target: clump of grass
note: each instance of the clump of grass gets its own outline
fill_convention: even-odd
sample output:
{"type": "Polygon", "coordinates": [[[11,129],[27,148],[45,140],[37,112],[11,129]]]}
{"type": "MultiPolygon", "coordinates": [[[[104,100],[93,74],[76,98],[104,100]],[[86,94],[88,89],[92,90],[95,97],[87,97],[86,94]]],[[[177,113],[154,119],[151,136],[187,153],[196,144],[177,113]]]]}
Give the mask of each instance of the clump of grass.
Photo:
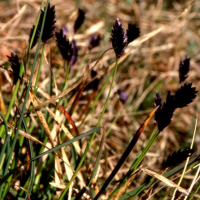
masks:
{"type": "MultiPolygon", "coordinates": [[[[178,141],[183,150],[179,150],[174,146],[171,150],[172,154],[166,159],[165,152],[169,154],[167,149],[171,138],[175,138],[181,128],[180,123],[184,119],[182,114],[185,110],[192,115],[197,112],[198,106],[193,110],[191,104],[197,96],[196,83],[192,72],[193,66],[189,66],[195,56],[189,56],[167,65],[169,61],[174,60],[176,56],[171,53],[178,49],[172,41],[164,47],[158,42],[163,41],[162,34],[157,34],[165,29],[166,34],[177,26],[172,26],[175,20],[161,28],[154,30],[147,24],[139,21],[140,17],[138,3],[133,4],[137,20],[134,24],[126,15],[130,15],[129,7],[123,10],[126,6],[120,3],[118,8],[119,12],[108,11],[112,20],[105,18],[98,23],[90,16],[93,10],[88,3],[88,9],[73,7],[74,13],[68,13],[67,30],[65,32],[66,22],[61,24],[57,16],[61,16],[63,7],[48,1],[45,6],[41,3],[36,23],[30,26],[29,45],[28,52],[24,47],[22,58],[20,53],[7,53],[7,60],[12,71],[8,70],[5,63],[1,67],[4,72],[3,80],[11,74],[13,90],[9,91],[9,99],[5,90],[6,83],[0,79],[2,87],[0,94],[1,116],[2,123],[0,129],[1,146],[0,155],[0,199],[14,198],[37,199],[112,199],[135,199],[138,195],[142,198],[147,195],[150,190],[162,188],[157,182],[161,181],[168,185],[158,197],[164,199],[169,193],[171,188],[176,188],[181,195],[191,195],[193,183],[188,191],[189,184],[184,182],[180,185],[183,175],[178,184],[170,178],[182,170],[185,174],[186,167],[191,170],[199,161],[198,153],[193,148],[194,136],[190,149],[188,139],[191,134],[184,138],[185,143],[178,141]],[[167,66],[172,70],[159,68],[155,70],[154,66],[160,62],[160,55],[163,60],[162,65],[167,66]],[[144,180],[144,172],[153,177],[149,180],[144,180]],[[149,157],[153,151],[158,158],[149,157]],[[166,100],[162,104],[162,100],[166,94],[166,100]],[[155,113],[154,124],[151,119],[155,113]],[[185,83],[186,79],[190,79],[190,83],[185,83]],[[158,145],[165,142],[165,147],[158,145]],[[73,17],[76,12],[78,17],[73,17]]],[[[164,18],[157,19],[156,13],[151,20],[145,15],[147,20],[154,21],[155,29],[164,18]]],[[[107,16],[104,11],[98,5],[98,11],[107,16]]],[[[193,194],[198,194],[198,186],[193,194]]],[[[190,4],[185,13],[193,6],[190,4]]],[[[162,9],[158,3],[156,9],[162,9]]],[[[147,7],[152,4],[145,2],[147,7]]],[[[186,37],[180,33],[179,37],[186,37]]],[[[10,48],[10,52],[15,50],[10,48]]],[[[184,56],[190,53],[186,52],[184,56]]]]}

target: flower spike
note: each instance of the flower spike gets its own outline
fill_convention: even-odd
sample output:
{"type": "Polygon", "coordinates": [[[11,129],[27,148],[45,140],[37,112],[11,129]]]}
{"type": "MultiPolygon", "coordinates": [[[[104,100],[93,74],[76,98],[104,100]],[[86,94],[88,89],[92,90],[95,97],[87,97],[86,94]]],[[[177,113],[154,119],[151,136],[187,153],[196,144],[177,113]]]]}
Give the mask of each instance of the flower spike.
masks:
{"type": "Polygon", "coordinates": [[[133,41],[134,40],[139,37],[140,33],[140,29],[134,24],[128,24],[127,34],[128,42],[129,43],[133,41]]]}
{"type": "Polygon", "coordinates": [[[196,97],[196,93],[198,92],[195,87],[192,87],[192,83],[186,84],[186,83],[178,89],[175,95],[175,104],[176,108],[181,108],[186,106],[193,101],[196,97]]]}
{"type": "Polygon", "coordinates": [[[175,111],[175,107],[174,96],[170,94],[172,93],[169,90],[167,97],[166,102],[163,103],[163,105],[159,111],[159,117],[157,122],[159,131],[161,132],[162,130],[170,124],[173,116],[173,112],[175,111]]]}
{"type": "Polygon", "coordinates": [[[123,54],[127,45],[127,36],[125,31],[120,22],[118,18],[117,18],[112,30],[111,38],[112,44],[113,47],[117,58],[120,58],[123,54]]]}
{"type": "MultiPolygon", "coordinates": [[[[47,40],[53,37],[55,29],[55,22],[56,24],[55,17],[55,6],[50,7],[50,3],[49,2],[48,7],[45,20],[43,32],[42,36],[42,40],[45,44],[47,41],[47,40]]],[[[43,10],[41,11],[40,22],[40,26],[42,26],[42,23],[44,15],[45,7],[43,12],[43,10]]]]}
{"type": "MultiPolygon", "coordinates": [[[[40,24],[38,24],[37,30],[36,30],[34,38],[32,44],[31,49],[35,46],[38,40],[40,32],[39,29],[40,31],[40,24]]],[[[29,38],[29,45],[34,31],[35,25],[33,25],[33,26],[30,33],[29,38]]]]}
{"type": "Polygon", "coordinates": [[[91,36],[89,40],[89,42],[88,49],[91,50],[91,49],[96,47],[99,46],[100,42],[100,38],[101,40],[100,35],[95,35],[95,34],[91,36]]]}
{"type": "Polygon", "coordinates": [[[195,97],[196,99],[196,93],[198,92],[195,87],[192,87],[192,83],[188,83],[190,84],[185,84],[178,89],[175,94],[176,95],[171,95],[171,93],[169,90],[166,101],[161,107],[161,109],[157,109],[158,113],[157,112],[158,119],[156,118],[158,126],[159,131],[161,131],[167,126],[171,123],[171,118],[172,120],[173,113],[177,108],[181,108],[186,106],[194,100],[195,97]]]}
{"type": "Polygon", "coordinates": [[[70,43],[69,44],[69,40],[66,40],[66,38],[64,34],[63,36],[63,31],[64,30],[60,29],[60,32],[56,32],[56,42],[62,56],[64,60],[68,62],[69,63],[71,59],[72,55],[72,47],[70,43]]]}
{"type": "Polygon", "coordinates": [[[83,23],[85,19],[85,11],[84,10],[79,8],[78,11],[78,16],[74,24],[74,33],[76,33],[79,28],[80,28],[83,23]]]}
{"type": "Polygon", "coordinates": [[[13,53],[11,53],[11,56],[7,56],[8,58],[8,60],[10,64],[13,71],[14,78],[13,83],[16,84],[19,77],[20,68],[20,64],[19,59],[17,55],[13,53]]]}
{"type": "Polygon", "coordinates": [[[169,167],[176,166],[187,159],[188,156],[192,156],[191,155],[194,151],[193,149],[187,148],[181,151],[181,149],[179,149],[176,153],[176,151],[174,152],[170,155],[168,157],[165,163],[164,164],[165,168],[169,167]]]}

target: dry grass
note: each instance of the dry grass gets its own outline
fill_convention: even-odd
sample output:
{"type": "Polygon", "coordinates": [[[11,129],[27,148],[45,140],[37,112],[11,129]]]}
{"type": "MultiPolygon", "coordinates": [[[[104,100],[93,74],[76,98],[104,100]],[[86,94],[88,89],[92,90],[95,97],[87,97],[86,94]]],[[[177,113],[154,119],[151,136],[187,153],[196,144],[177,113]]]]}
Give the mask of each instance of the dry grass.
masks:
{"type": "MultiPolygon", "coordinates": [[[[90,68],[103,52],[111,46],[110,38],[112,25],[117,17],[126,28],[128,23],[137,23],[141,31],[141,37],[128,46],[125,54],[122,58],[106,112],[101,123],[106,129],[112,127],[110,134],[105,140],[104,148],[101,160],[97,183],[98,185],[102,184],[113,168],[135,132],[153,108],[155,93],[159,91],[164,100],[168,90],[176,91],[179,86],[178,69],[180,60],[189,55],[191,59],[191,68],[187,82],[192,82],[199,91],[200,77],[200,33],[200,4],[196,0],[192,5],[190,0],[169,2],[164,0],[152,1],[118,1],[114,0],[104,1],[93,1],[89,0],[79,1],[51,0],[51,5],[55,5],[56,10],[57,30],[66,26],[69,28],[68,36],[72,37],[72,28],[77,8],[80,7],[86,10],[86,19],[84,24],[75,36],[79,49],[78,61],[70,71],[70,79],[68,83],[70,86],[85,73],[85,69],[89,62],[90,68]],[[94,32],[101,35],[102,40],[99,48],[94,48],[89,55],[87,49],[89,36],[94,32]],[[129,96],[128,103],[124,107],[118,99],[117,89],[125,89],[129,96]],[[120,112],[118,120],[112,125],[114,118],[120,112]],[[74,76],[80,70],[78,77],[74,76]]],[[[22,56],[22,40],[28,41],[30,29],[35,24],[41,1],[37,0],[0,1],[0,65],[7,65],[7,56],[12,52],[22,56]]],[[[199,98],[189,106],[176,111],[171,124],[159,136],[143,161],[143,165],[158,172],[161,167],[161,164],[168,154],[181,148],[190,146],[194,124],[194,120],[198,112],[195,106],[199,107],[199,98]]],[[[120,180],[129,168],[133,160],[144,147],[153,129],[153,120],[151,120],[128,159],[115,178],[116,181],[120,180]]],[[[53,38],[46,47],[45,53],[48,57],[51,46],[52,60],[52,66],[59,92],[64,79],[64,69],[57,70],[63,63],[53,38]]],[[[95,127],[97,123],[105,101],[110,85],[108,84],[102,97],[97,103],[94,113],[90,114],[81,128],[80,133],[89,130],[89,126],[95,127]]],[[[95,68],[100,79],[100,88],[105,80],[105,74],[111,70],[115,59],[113,51],[108,51],[100,62],[95,68]]],[[[10,73],[1,68],[0,75],[1,92],[6,106],[12,92],[10,73]]],[[[88,93],[84,92],[79,104],[72,117],[78,127],[83,118],[79,119],[88,101],[88,93]]],[[[46,92],[49,79],[48,75],[49,67],[44,59],[39,82],[39,87],[46,92]]],[[[95,161],[95,155],[98,150],[101,138],[97,136],[93,143],[87,156],[92,159],[88,168],[92,168],[95,161]]],[[[127,191],[143,184],[146,177],[144,173],[140,172],[127,191]]],[[[33,112],[32,117],[35,127],[32,135],[36,137],[40,128],[38,119],[33,112]]],[[[200,149],[199,142],[198,128],[194,146],[197,153],[200,149]]],[[[191,172],[182,184],[187,189],[192,178],[191,172]]],[[[108,187],[106,197],[115,188],[116,182],[108,187]]],[[[37,95],[40,101],[44,103],[47,99],[41,95],[37,95]]],[[[83,140],[82,149],[86,146],[87,140],[83,140]]],[[[56,95],[56,90],[54,86],[52,95],[56,95]]],[[[27,78],[30,74],[30,69],[27,69],[27,78]]],[[[35,49],[30,54],[33,58],[35,49]]],[[[70,156],[69,149],[66,153],[70,156]]]]}

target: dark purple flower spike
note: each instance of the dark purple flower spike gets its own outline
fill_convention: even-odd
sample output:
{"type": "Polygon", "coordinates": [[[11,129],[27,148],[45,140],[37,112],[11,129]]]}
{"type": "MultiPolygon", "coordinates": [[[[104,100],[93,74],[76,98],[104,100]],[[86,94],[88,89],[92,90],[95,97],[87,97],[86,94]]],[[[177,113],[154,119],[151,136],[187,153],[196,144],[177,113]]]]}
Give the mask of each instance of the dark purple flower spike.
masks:
{"type": "MultiPolygon", "coordinates": [[[[46,43],[47,41],[48,40],[53,37],[55,29],[55,22],[56,24],[55,17],[55,6],[50,7],[50,2],[48,5],[45,21],[42,37],[42,42],[46,43]]],[[[43,12],[42,10],[41,13],[40,20],[40,24],[42,27],[42,23],[44,15],[45,7],[43,12]]]]}
{"type": "Polygon", "coordinates": [[[112,44],[113,47],[117,58],[120,58],[123,54],[127,45],[127,36],[125,31],[120,22],[118,18],[117,18],[112,30],[111,38],[112,44]]]}
{"type": "Polygon", "coordinates": [[[196,93],[198,92],[195,87],[192,87],[192,83],[186,84],[186,83],[178,89],[175,95],[175,107],[177,108],[181,108],[186,106],[193,101],[196,97],[196,93]]]}
{"type": "Polygon", "coordinates": [[[63,31],[64,30],[60,29],[60,32],[56,32],[56,42],[62,56],[64,60],[68,62],[69,63],[71,59],[72,55],[72,46],[69,42],[69,40],[66,40],[66,38],[64,34],[63,36],[63,31]]]}
{"type": "Polygon", "coordinates": [[[78,11],[78,16],[74,24],[74,33],[76,33],[79,28],[80,28],[83,23],[85,19],[85,11],[84,10],[79,8],[78,11]]]}
{"type": "Polygon", "coordinates": [[[72,55],[70,63],[70,68],[76,63],[78,55],[78,47],[77,47],[75,39],[73,39],[71,44],[72,50],[72,55]]]}
{"type": "Polygon", "coordinates": [[[91,49],[96,47],[99,46],[100,42],[100,38],[101,40],[100,35],[97,35],[95,34],[91,36],[89,40],[89,42],[88,49],[91,50],[91,49]]]}
{"type": "Polygon", "coordinates": [[[188,156],[192,156],[190,155],[195,151],[192,149],[189,148],[185,149],[181,151],[181,149],[179,149],[176,153],[176,151],[172,153],[174,154],[170,155],[169,155],[165,163],[164,164],[165,168],[169,167],[176,166],[186,160],[188,156]]]}
{"type": "MultiPolygon", "coordinates": [[[[36,30],[34,38],[32,44],[31,49],[35,46],[38,40],[40,32],[39,30],[40,28],[39,29],[40,24],[38,24],[37,30],[36,30]]],[[[33,33],[35,26],[34,24],[33,26],[30,33],[29,38],[29,45],[33,34],[33,33]]]]}
{"type": "Polygon", "coordinates": [[[169,90],[167,97],[166,102],[164,102],[160,110],[159,109],[159,114],[158,114],[159,116],[157,120],[158,127],[159,131],[161,131],[171,123],[171,120],[173,116],[173,113],[175,109],[174,96],[170,94],[172,93],[169,90]]]}
{"type": "Polygon", "coordinates": [[[134,24],[128,24],[127,34],[128,42],[129,43],[133,41],[134,40],[139,37],[140,33],[140,29],[134,24]]]}
{"type": "Polygon", "coordinates": [[[127,101],[128,99],[128,96],[126,92],[120,89],[118,89],[117,92],[119,95],[119,99],[124,105],[127,101]]]}
{"type": "Polygon", "coordinates": [[[196,94],[197,92],[195,87],[192,87],[192,83],[188,83],[190,84],[185,84],[182,86],[177,90],[175,95],[171,95],[171,92],[168,92],[166,102],[163,103],[163,106],[161,103],[161,109],[158,109],[157,118],[157,122],[159,131],[161,131],[167,126],[171,123],[171,118],[172,120],[173,113],[177,108],[181,108],[186,106],[190,103],[196,98],[196,94]]]}
{"type": "MultiPolygon", "coordinates": [[[[54,34],[55,28],[55,22],[56,24],[55,17],[55,6],[50,7],[50,2],[48,5],[45,21],[44,23],[44,27],[42,37],[42,42],[46,43],[48,39],[52,38],[54,34]]],[[[45,7],[43,12],[43,10],[41,10],[41,13],[37,28],[34,39],[32,45],[31,49],[32,48],[36,45],[37,42],[41,31],[42,23],[44,16],[45,7]]],[[[31,30],[29,40],[29,44],[32,36],[35,26],[33,24],[33,28],[31,30]]]]}
{"type": "Polygon", "coordinates": [[[179,75],[180,83],[184,81],[188,76],[188,73],[190,69],[190,60],[189,56],[185,56],[187,57],[185,59],[180,61],[179,66],[179,75]]]}
{"type": "Polygon", "coordinates": [[[10,64],[13,71],[14,78],[13,83],[16,84],[19,77],[20,68],[20,64],[19,59],[17,55],[13,53],[11,53],[11,56],[7,56],[8,58],[8,60],[10,64]]]}

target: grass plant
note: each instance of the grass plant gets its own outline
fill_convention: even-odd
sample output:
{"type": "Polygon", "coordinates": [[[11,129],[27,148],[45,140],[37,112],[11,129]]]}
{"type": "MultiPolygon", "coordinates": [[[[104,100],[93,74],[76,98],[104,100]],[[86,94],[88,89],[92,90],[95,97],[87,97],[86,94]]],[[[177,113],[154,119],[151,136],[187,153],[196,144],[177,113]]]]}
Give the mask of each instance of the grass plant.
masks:
{"type": "Polygon", "coordinates": [[[70,200],[89,199],[95,200],[102,199],[114,200],[137,199],[199,199],[199,162],[200,158],[198,145],[199,69],[199,24],[198,20],[200,7],[198,1],[171,1],[159,0],[155,2],[149,1],[88,1],[69,1],[42,1],[0,1],[0,9],[8,11],[0,13],[0,87],[0,199],[66,199],[70,200]]]}

